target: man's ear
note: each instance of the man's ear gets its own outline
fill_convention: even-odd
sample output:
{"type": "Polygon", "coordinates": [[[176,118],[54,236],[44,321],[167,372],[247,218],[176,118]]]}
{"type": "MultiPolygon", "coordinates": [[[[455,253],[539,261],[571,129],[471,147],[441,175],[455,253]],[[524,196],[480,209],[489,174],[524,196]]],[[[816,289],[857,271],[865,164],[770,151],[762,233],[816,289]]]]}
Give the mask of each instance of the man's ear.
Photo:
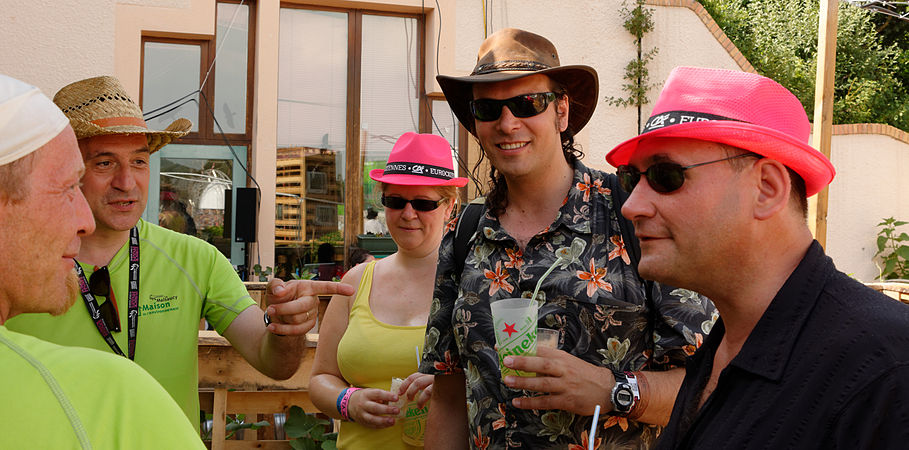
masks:
{"type": "Polygon", "coordinates": [[[568,128],[569,108],[569,100],[567,95],[562,95],[556,102],[557,122],[558,128],[560,132],[564,132],[568,128]]]}
{"type": "Polygon", "coordinates": [[[762,158],[756,162],[753,168],[755,172],[758,190],[754,208],[755,219],[766,220],[771,218],[787,207],[790,199],[791,187],[789,174],[785,166],[778,161],[768,158],[762,158]]]}

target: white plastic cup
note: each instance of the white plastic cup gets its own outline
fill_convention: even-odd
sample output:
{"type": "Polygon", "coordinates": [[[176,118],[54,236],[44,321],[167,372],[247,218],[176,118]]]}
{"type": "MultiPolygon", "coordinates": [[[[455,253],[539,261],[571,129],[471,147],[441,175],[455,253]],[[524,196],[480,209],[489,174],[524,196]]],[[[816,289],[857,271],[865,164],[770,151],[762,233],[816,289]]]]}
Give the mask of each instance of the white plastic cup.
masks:
{"type": "Polygon", "coordinates": [[[545,347],[549,348],[558,349],[560,333],[560,331],[556,329],[542,328],[537,328],[537,347],[545,347]]]}
{"type": "MultiPolygon", "coordinates": [[[[423,444],[429,405],[428,404],[421,408],[417,406],[417,396],[411,401],[407,400],[406,394],[401,394],[396,402],[390,404],[398,407],[400,411],[396,419],[402,423],[402,441],[407,444],[414,446],[422,447],[423,444]]],[[[390,391],[397,394],[403,381],[401,378],[392,378],[390,391]]]]}
{"type": "Polygon", "coordinates": [[[508,375],[527,376],[536,376],[531,372],[519,371],[505,367],[503,363],[504,357],[509,355],[518,356],[536,356],[538,302],[527,298],[510,298],[496,301],[490,304],[495,333],[501,373],[502,378],[508,375]]]}

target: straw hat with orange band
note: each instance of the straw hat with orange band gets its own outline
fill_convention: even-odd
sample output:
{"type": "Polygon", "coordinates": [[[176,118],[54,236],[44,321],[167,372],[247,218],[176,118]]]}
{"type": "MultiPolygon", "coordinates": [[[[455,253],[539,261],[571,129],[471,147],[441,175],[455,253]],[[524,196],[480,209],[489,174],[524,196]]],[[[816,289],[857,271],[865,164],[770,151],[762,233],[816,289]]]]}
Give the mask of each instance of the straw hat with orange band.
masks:
{"type": "Polygon", "coordinates": [[[101,76],[75,82],[63,87],[54,97],[53,101],[68,118],[78,140],[101,135],[124,134],[146,134],[150,151],[152,153],[190,132],[192,122],[184,118],[177,119],[162,131],[149,130],[142,116],[142,111],[126,92],[118,79],[108,76],[101,76]]]}

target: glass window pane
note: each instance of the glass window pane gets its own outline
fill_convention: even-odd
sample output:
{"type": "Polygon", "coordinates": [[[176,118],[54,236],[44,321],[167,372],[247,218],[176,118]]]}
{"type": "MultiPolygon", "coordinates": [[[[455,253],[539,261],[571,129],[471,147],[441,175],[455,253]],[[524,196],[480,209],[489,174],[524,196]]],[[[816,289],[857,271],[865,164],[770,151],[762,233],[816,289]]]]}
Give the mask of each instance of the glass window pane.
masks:
{"type": "Polygon", "coordinates": [[[178,118],[185,117],[193,122],[192,131],[198,131],[198,93],[186,98],[173,105],[171,103],[199,89],[200,81],[201,47],[197,45],[150,42],[145,42],[143,76],[143,109],[148,127],[152,129],[163,129],[178,118]],[[154,111],[153,115],[148,113],[154,111]]]}
{"type": "Polygon", "coordinates": [[[318,271],[319,247],[323,247],[322,259],[343,261],[343,231],[347,99],[348,15],[344,13],[283,8],[280,14],[276,179],[276,226],[275,235],[276,273],[283,278],[318,271]]]}
{"type": "MultiPolygon", "coordinates": [[[[215,66],[215,96],[213,108],[216,119],[224,133],[246,134],[247,78],[247,60],[249,28],[249,6],[226,3],[217,3],[217,21],[216,40],[217,58],[215,66]]],[[[217,126],[213,124],[213,131],[218,132],[217,126]]]]}
{"type": "Polygon", "coordinates": [[[159,206],[158,221],[159,225],[179,232],[199,237],[213,244],[227,257],[231,256],[230,237],[223,237],[225,201],[225,190],[231,190],[233,173],[233,160],[211,159],[161,158],[159,206]]]}
{"type": "Polygon", "coordinates": [[[375,191],[375,182],[368,177],[369,170],[384,167],[394,143],[402,134],[409,131],[418,132],[420,111],[419,62],[418,46],[419,38],[416,18],[369,15],[363,15],[362,22],[361,94],[361,151],[363,156],[364,212],[369,208],[383,211],[378,195],[375,191]]]}
{"type": "Polygon", "coordinates": [[[457,176],[467,176],[461,174],[467,170],[459,167],[458,160],[458,143],[459,129],[457,120],[449,106],[448,102],[444,100],[433,100],[432,103],[432,134],[438,135],[444,137],[452,148],[453,165],[457,176]]]}

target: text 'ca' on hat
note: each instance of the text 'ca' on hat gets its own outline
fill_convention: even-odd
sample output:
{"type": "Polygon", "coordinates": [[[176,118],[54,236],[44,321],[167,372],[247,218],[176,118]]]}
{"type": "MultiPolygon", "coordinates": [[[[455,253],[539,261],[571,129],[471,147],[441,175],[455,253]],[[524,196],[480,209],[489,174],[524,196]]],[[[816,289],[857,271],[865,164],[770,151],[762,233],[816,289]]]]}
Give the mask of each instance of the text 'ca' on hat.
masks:
{"type": "Polygon", "coordinates": [[[459,77],[439,75],[436,78],[451,108],[463,126],[474,135],[474,118],[470,112],[469,103],[473,98],[473,85],[477,83],[492,83],[511,80],[538,74],[544,74],[564,86],[568,93],[569,101],[569,113],[568,130],[573,133],[579,132],[591,118],[597,103],[599,86],[597,73],[592,67],[584,65],[573,65],[561,66],[555,46],[546,38],[530,32],[513,28],[506,28],[493,33],[480,45],[476,66],[469,76],[459,77]]]}
{"type": "Polygon", "coordinates": [[[176,120],[162,131],[149,130],[137,105],[129,96],[117,78],[106,76],[100,76],[71,83],[58,91],[53,100],[68,118],[77,138],[82,139],[101,135],[124,134],[146,134],[150,152],[154,152],[173,141],[189,133],[193,124],[188,119],[182,118],[176,120]]]}
{"type": "Polygon", "coordinates": [[[607,154],[606,161],[613,166],[626,165],[642,140],[650,138],[684,138],[715,142],[734,146],[778,161],[797,173],[804,179],[808,196],[814,195],[831,182],[835,174],[835,169],[827,157],[809,145],[810,124],[801,102],[787,89],[772,79],[751,73],[711,68],[677,67],[670,74],[649,118],[640,135],[621,143],[607,154]]]}
{"type": "Polygon", "coordinates": [[[391,150],[385,169],[372,169],[369,174],[371,179],[380,182],[397,185],[436,186],[455,186],[462,187],[467,184],[467,178],[455,176],[451,148],[447,140],[437,135],[406,132],[398,139],[391,150]]]}

